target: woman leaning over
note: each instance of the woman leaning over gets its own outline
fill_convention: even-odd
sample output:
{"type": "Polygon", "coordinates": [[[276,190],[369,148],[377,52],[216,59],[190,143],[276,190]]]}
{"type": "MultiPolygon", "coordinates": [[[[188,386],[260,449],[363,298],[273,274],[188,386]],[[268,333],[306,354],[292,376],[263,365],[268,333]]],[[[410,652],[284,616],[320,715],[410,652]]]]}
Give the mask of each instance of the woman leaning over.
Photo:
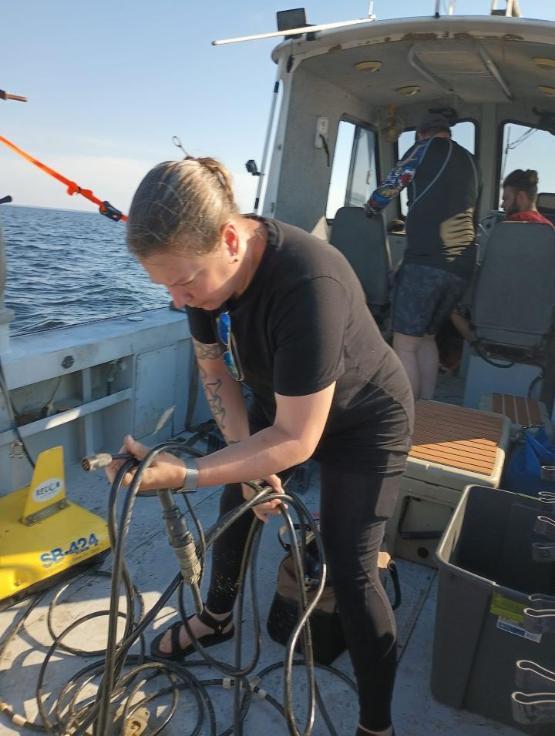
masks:
{"type": "MultiPolygon", "coordinates": [[[[357,734],[393,734],[390,709],[396,666],[396,632],[393,612],[379,580],[377,560],[386,521],[394,509],[414,422],[411,388],[397,357],[383,340],[366,305],[361,285],[345,259],[335,248],[297,228],[275,220],[238,214],[227,171],[215,159],[192,159],[162,163],[147,173],[135,194],[129,215],[127,244],[153,281],[167,287],[176,307],[186,307],[200,373],[211,411],[229,446],[199,460],[197,468],[190,467],[187,486],[205,487],[225,484],[219,511],[224,515],[253,493],[242,481],[264,478],[278,492],[283,490],[277,474],[312,457],[319,462],[321,473],[321,529],[337,602],[358,685],[360,713],[357,734]],[[241,382],[249,386],[254,400],[248,409],[243,398],[241,382]]],[[[192,616],[188,624],[206,647],[232,636],[231,618],[242,551],[252,518],[245,514],[214,546],[211,580],[202,617],[192,616]]],[[[182,487],[188,474],[184,462],[166,453],[147,471],[142,488],[182,487]]],[[[192,650],[184,626],[177,623],[152,642],[154,656],[180,659],[192,650]]],[[[278,513],[279,499],[257,506],[254,513],[263,521],[278,513]]],[[[126,449],[140,458],[146,453],[144,447],[127,436],[126,449]]]]}

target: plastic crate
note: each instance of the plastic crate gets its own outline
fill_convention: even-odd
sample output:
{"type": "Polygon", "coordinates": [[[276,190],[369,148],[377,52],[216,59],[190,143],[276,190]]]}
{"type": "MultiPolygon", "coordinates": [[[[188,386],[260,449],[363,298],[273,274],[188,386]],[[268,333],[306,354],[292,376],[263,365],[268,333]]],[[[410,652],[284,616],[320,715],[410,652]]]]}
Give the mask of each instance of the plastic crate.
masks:
{"type": "Polygon", "coordinates": [[[527,730],[512,719],[510,697],[515,688],[515,664],[518,659],[532,660],[552,670],[555,665],[555,634],[530,634],[523,625],[523,609],[530,606],[529,595],[553,596],[555,592],[555,562],[538,562],[533,558],[532,548],[533,542],[546,543],[545,538],[533,531],[538,515],[554,514],[555,506],[527,496],[480,486],[470,486],[465,490],[437,549],[439,583],[431,685],[434,698],[447,705],[475,712],[533,734],[553,736],[553,725],[527,730]]]}

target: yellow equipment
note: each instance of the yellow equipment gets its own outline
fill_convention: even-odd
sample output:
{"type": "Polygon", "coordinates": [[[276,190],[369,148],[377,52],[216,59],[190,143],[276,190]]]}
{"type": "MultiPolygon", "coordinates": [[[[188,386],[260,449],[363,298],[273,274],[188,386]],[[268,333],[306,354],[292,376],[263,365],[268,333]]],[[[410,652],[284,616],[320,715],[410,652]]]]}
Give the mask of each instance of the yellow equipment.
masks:
{"type": "Polygon", "coordinates": [[[5,608],[21,598],[52,583],[52,577],[61,577],[77,565],[88,562],[110,548],[106,522],[102,518],[67,500],[63,456],[63,448],[59,446],[46,450],[39,455],[30,485],[26,486],[0,498],[0,608],[5,608]]]}

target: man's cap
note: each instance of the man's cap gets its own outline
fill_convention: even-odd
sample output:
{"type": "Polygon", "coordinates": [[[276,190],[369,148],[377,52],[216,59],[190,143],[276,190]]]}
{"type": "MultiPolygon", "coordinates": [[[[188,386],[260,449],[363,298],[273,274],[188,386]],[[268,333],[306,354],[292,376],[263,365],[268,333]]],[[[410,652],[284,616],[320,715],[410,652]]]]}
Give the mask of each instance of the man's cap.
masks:
{"type": "Polygon", "coordinates": [[[439,113],[428,113],[421,121],[417,128],[417,133],[425,133],[431,130],[444,130],[449,131],[451,126],[449,120],[443,115],[439,113]]]}

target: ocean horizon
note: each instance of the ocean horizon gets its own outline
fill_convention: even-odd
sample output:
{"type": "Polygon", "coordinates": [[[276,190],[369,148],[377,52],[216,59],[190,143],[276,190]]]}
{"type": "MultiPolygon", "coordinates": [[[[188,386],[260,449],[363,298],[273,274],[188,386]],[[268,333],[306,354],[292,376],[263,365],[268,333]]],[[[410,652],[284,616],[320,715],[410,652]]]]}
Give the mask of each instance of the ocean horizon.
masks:
{"type": "Polygon", "coordinates": [[[142,269],[127,249],[125,238],[125,223],[111,221],[97,212],[43,207],[3,204],[0,208],[0,223],[4,236],[7,267],[5,305],[15,311],[15,317],[11,324],[11,334],[18,335],[136,313],[169,304],[169,296],[165,288],[151,283],[142,269]]]}

